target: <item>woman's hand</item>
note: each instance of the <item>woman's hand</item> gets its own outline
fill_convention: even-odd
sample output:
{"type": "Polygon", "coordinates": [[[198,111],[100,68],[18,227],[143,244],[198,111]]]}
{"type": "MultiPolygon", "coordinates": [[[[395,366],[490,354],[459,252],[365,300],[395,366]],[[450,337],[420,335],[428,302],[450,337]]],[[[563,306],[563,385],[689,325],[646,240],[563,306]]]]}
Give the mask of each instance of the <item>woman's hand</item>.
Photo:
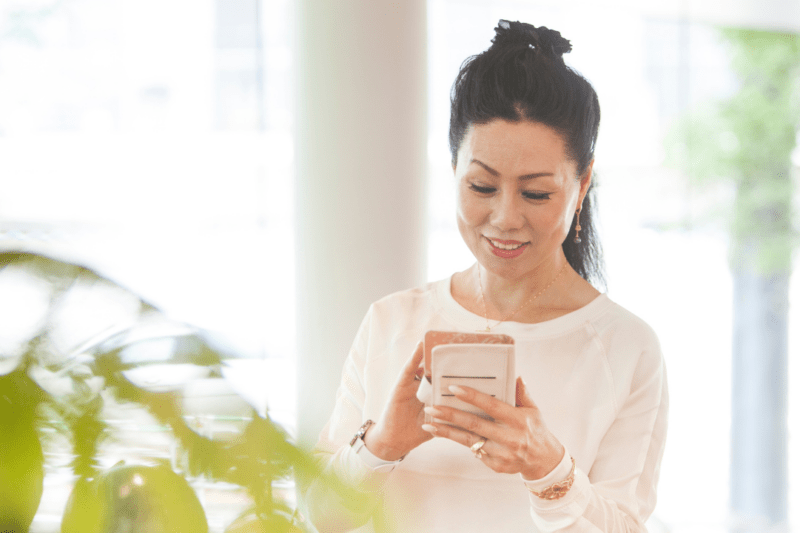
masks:
{"type": "Polygon", "coordinates": [[[485,438],[486,442],[482,447],[481,460],[494,471],[502,473],[520,473],[528,480],[541,479],[557,466],[563,457],[564,448],[544,424],[541,413],[530,397],[522,379],[518,377],[516,387],[516,408],[468,387],[451,387],[452,391],[458,399],[478,407],[495,419],[490,421],[473,414],[449,407],[439,406],[425,409],[429,414],[452,425],[437,423],[423,425],[425,429],[438,437],[448,438],[469,448],[485,438]]]}
{"type": "Polygon", "coordinates": [[[364,437],[365,446],[374,455],[385,460],[397,460],[424,442],[432,439],[432,435],[421,428],[424,418],[424,404],[418,400],[416,396],[423,370],[421,366],[423,355],[423,349],[421,341],[404,367],[390,395],[389,401],[380,418],[367,432],[364,437]]]}

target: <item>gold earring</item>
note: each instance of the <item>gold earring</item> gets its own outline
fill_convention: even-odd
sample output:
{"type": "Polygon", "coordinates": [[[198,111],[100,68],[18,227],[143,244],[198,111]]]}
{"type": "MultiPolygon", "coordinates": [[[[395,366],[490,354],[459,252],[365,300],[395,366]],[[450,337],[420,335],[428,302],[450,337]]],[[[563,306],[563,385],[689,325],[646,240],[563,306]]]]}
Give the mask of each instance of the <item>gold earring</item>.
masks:
{"type": "Polygon", "coordinates": [[[579,219],[580,213],[580,209],[576,209],[576,217],[575,236],[573,242],[577,244],[581,243],[581,239],[579,235],[579,233],[582,228],[581,228],[579,219]]]}

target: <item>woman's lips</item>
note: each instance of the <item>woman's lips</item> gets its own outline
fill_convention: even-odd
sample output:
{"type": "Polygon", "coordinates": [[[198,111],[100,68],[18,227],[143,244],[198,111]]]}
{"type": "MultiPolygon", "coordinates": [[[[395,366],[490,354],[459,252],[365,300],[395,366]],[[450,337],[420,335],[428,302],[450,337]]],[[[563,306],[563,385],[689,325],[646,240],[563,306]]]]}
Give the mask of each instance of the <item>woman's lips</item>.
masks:
{"type": "Polygon", "coordinates": [[[497,256],[503,258],[513,258],[522,254],[530,243],[512,240],[494,239],[485,237],[490,246],[492,253],[497,256]]]}

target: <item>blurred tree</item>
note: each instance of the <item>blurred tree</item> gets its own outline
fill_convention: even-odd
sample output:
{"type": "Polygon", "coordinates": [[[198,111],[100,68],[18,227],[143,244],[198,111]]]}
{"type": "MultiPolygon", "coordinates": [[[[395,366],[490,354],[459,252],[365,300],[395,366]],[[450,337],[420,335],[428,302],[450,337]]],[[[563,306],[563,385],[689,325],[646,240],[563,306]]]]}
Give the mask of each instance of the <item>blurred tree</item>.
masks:
{"type": "Polygon", "coordinates": [[[731,502],[735,531],[763,531],[766,524],[780,524],[787,520],[787,327],[789,279],[792,269],[792,252],[797,242],[792,201],[794,189],[791,156],[795,148],[800,117],[800,42],[795,34],[724,28],[721,33],[732,54],[732,68],[740,82],[737,93],[684,116],[667,145],[670,157],[698,186],[727,184],[735,190],[734,206],[721,209],[730,235],[730,264],[734,283],[731,463],[731,502]]]}

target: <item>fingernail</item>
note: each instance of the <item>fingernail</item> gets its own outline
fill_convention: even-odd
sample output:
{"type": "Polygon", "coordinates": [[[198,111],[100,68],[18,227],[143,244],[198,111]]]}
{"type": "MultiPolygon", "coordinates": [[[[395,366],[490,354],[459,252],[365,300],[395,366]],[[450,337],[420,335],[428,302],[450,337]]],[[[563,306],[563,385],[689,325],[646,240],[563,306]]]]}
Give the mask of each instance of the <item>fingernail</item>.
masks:
{"type": "Polygon", "coordinates": [[[424,412],[429,415],[436,417],[441,417],[443,413],[434,407],[424,407],[424,412]]]}
{"type": "Polygon", "coordinates": [[[450,385],[448,388],[452,393],[457,394],[465,394],[466,392],[464,389],[456,385],[450,385]]]}
{"type": "Polygon", "coordinates": [[[437,433],[437,429],[436,427],[429,424],[422,424],[421,427],[424,430],[430,433],[435,434],[437,433]]]}

